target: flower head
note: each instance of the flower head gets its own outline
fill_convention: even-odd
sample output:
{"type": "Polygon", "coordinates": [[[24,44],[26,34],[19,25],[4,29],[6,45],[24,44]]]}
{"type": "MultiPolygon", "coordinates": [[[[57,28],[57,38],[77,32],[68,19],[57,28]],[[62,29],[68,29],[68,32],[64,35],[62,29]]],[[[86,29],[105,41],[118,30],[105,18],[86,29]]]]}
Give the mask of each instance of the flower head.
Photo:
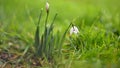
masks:
{"type": "Polygon", "coordinates": [[[46,2],[46,8],[47,14],[49,11],[49,4],[50,3],[46,2]]]}
{"type": "Polygon", "coordinates": [[[74,34],[78,34],[79,32],[78,28],[76,26],[72,26],[72,28],[70,30],[70,35],[74,34]]]}

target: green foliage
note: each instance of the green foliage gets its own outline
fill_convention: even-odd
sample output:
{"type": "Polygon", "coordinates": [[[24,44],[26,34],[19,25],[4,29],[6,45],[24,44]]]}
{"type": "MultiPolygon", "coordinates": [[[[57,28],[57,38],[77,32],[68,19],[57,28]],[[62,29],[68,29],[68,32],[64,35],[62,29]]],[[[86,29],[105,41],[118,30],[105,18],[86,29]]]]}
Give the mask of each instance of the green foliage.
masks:
{"type": "Polygon", "coordinates": [[[36,56],[40,57],[41,59],[45,58],[49,61],[53,60],[54,59],[55,61],[55,58],[53,58],[55,54],[56,52],[57,54],[56,55],[58,58],[60,54],[61,56],[61,52],[62,46],[63,45],[66,34],[71,25],[71,23],[69,26],[65,31],[63,34],[63,36],[58,36],[58,32],[57,34],[54,34],[54,27],[53,29],[54,22],[56,18],[57,14],[55,14],[54,18],[50,26],[47,26],[48,18],[49,13],[48,12],[46,18],[45,23],[44,34],[43,34],[40,36],[39,32],[40,34],[39,30],[40,28],[39,24],[41,19],[42,11],[41,9],[41,14],[40,14],[38,23],[36,27],[35,37],[34,41],[35,39],[35,45],[34,43],[35,47],[35,52],[36,56]]]}
{"type": "Polygon", "coordinates": [[[17,66],[23,66],[23,68],[28,68],[37,66],[44,67],[48,67],[69,68],[120,68],[120,19],[120,8],[119,10],[120,5],[120,1],[118,0],[58,0],[56,3],[56,0],[51,0],[49,1],[51,8],[48,16],[44,15],[46,14],[45,10],[42,10],[40,14],[38,13],[43,6],[44,6],[45,2],[44,0],[21,0],[19,1],[15,0],[9,1],[11,0],[0,0],[0,67],[9,66],[10,68],[10,65],[15,68],[17,66]],[[66,26],[71,24],[70,23],[71,20],[79,29],[79,33],[77,36],[75,35],[70,36],[67,31],[69,30],[70,26],[66,26]],[[54,16],[55,12],[59,13],[59,15],[54,16]],[[38,21],[38,17],[39,15],[39,19],[38,21]],[[49,20],[48,18],[49,15],[49,20]],[[41,58],[43,59],[38,59],[41,58]],[[52,62],[47,62],[50,61],[52,62]]]}

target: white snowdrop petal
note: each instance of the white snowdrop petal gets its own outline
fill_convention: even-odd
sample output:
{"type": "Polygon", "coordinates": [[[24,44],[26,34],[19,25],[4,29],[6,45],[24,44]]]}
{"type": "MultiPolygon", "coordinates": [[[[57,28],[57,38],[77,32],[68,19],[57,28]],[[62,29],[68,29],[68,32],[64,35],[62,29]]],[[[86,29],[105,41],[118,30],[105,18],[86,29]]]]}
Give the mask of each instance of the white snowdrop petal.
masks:
{"type": "Polygon", "coordinates": [[[46,9],[48,12],[49,8],[49,4],[50,3],[46,2],[46,9]]]}
{"type": "Polygon", "coordinates": [[[73,26],[70,30],[70,35],[75,34],[77,34],[79,31],[77,27],[75,26],[73,26]]]}

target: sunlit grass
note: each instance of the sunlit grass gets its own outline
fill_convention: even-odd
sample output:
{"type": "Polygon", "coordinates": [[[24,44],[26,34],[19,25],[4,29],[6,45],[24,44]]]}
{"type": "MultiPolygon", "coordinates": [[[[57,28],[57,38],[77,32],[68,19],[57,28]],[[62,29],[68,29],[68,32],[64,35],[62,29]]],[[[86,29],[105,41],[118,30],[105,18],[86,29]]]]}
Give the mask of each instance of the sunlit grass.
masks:
{"type": "MultiPolygon", "coordinates": [[[[46,15],[45,4],[46,2],[43,0],[30,0],[32,1],[26,0],[21,0],[19,1],[15,0],[9,1],[1,0],[0,3],[0,65],[10,64],[14,67],[19,65],[19,64],[24,67],[37,66],[39,60],[41,65],[38,64],[38,66],[49,67],[71,68],[75,68],[79,67],[83,68],[104,68],[102,67],[110,68],[108,67],[118,68],[120,67],[119,62],[120,64],[120,22],[119,17],[120,19],[119,1],[117,0],[111,1],[113,0],[89,0],[64,0],[57,0],[59,1],[53,0],[49,1],[50,5],[50,13],[48,21],[48,25],[50,25],[55,13],[56,13],[57,11],[58,15],[54,24],[54,33],[57,39],[58,39],[61,38],[64,33],[65,30],[69,25],[71,21],[75,26],[77,26],[79,30],[79,34],[76,36],[70,36],[69,31],[69,29],[65,37],[64,42],[63,44],[62,42],[61,56],[57,58],[56,54],[52,54],[56,57],[54,57],[55,62],[51,63],[47,62],[47,59],[44,59],[42,62],[38,57],[34,56],[34,36],[36,28],[36,23],[37,25],[40,10],[43,8],[43,13],[40,26],[40,31],[41,31],[40,35],[41,37],[44,32],[44,24],[46,15]],[[2,54],[3,55],[7,55],[5,54],[9,54],[9,58],[3,58],[2,54]],[[14,60],[10,61],[8,61],[12,59],[14,60]]],[[[60,49],[55,49],[56,53],[60,49]]]]}

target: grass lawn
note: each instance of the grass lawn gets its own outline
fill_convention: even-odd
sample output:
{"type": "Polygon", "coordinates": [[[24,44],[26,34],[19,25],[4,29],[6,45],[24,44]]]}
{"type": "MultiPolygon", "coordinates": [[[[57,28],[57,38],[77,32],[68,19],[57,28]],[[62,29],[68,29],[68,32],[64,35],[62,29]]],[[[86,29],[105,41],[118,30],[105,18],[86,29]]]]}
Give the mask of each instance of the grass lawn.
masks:
{"type": "Polygon", "coordinates": [[[38,67],[57,68],[120,68],[120,14],[120,8],[119,10],[120,5],[120,1],[118,0],[82,0],[50,0],[48,1],[50,5],[49,10],[49,15],[48,19],[46,18],[47,12],[46,14],[46,9],[45,7],[46,1],[42,0],[19,0],[21,1],[15,0],[0,0],[0,68],[34,68],[38,67]],[[73,25],[78,28],[79,32],[78,34],[74,34],[70,35],[70,29],[74,26],[72,26],[73,25]],[[38,30],[36,28],[38,24],[39,16],[41,12],[41,9],[43,9],[38,30]],[[47,26],[50,26],[54,18],[56,18],[53,26],[54,26],[53,30],[48,27],[47,29],[47,26]],[[47,19],[47,22],[46,28],[44,28],[46,19],[47,19]],[[51,32],[52,33],[46,34],[47,30],[51,32]],[[57,13],[57,17],[54,17],[56,13],[57,13]],[[44,49],[45,45],[47,49],[44,49]],[[42,51],[41,47],[44,47],[42,51]],[[69,24],[72,22],[72,25],[71,25],[69,24]]]}

